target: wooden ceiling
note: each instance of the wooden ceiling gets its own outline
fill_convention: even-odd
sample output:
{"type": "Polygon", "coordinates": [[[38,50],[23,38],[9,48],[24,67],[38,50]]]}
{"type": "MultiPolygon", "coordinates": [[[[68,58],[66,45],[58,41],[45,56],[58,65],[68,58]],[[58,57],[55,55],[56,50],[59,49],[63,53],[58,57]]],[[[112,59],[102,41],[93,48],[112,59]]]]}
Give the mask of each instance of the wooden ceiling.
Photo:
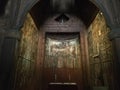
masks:
{"type": "MultiPolygon", "coordinates": [[[[75,15],[81,19],[86,26],[86,27],[90,27],[89,26],[94,19],[99,10],[97,7],[88,0],[74,0],[74,5],[70,7],[68,7],[66,11],[63,12],[66,13],[67,13],[75,15]]],[[[31,10],[30,12],[33,18],[36,23],[36,24],[38,27],[43,24],[44,24],[44,21],[49,17],[52,15],[56,14],[57,13],[64,13],[58,9],[60,8],[54,7],[56,8],[53,8],[50,1],[52,0],[42,0],[36,4],[31,10]]]]}

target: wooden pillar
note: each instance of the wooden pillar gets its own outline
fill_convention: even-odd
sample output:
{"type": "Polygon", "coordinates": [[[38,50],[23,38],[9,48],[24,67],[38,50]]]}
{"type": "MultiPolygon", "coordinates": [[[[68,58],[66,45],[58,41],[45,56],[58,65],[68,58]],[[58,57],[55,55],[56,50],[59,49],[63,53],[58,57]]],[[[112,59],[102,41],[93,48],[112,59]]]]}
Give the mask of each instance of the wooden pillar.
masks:
{"type": "Polygon", "coordinates": [[[12,30],[6,31],[8,30],[2,30],[2,32],[0,32],[0,37],[1,35],[0,40],[0,90],[12,90],[12,86],[11,88],[12,85],[11,85],[13,81],[12,77],[14,69],[15,63],[14,65],[15,59],[15,53],[16,43],[18,39],[19,35],[19,32],[16,30],[12,30]]]}
{"type": "Polygon", "coordinates": [[[113,66],[114,78],[114,90],[120,90],[120,28],[116,28],[118,29],[112,29],[110,33],[110,38],[113,44],[114,54],[113,66]]]}

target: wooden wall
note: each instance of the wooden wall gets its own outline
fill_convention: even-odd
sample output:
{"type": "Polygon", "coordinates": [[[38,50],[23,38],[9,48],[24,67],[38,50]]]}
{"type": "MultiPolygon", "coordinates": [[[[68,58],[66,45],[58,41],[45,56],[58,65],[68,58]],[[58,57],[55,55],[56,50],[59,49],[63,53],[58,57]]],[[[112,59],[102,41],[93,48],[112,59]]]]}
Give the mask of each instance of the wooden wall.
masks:
{"type": "MultiPolygon", "coordinates": [[[[88,82],[89,73],[88,72],[88,54],[87,49],[88,51],[87,46],[87,35],[86,31],[87,32],[85,27],[81,20],[80,19],[76,17],[71,15],[66,15],[70,18],[69,21],[65,22],[66,23],[62,23],[55,21],[55,18],[60,15],[55,15],[55,16],[48,18],[42,26],[40,26],[39,35],[38,53],[37,62],[38,77],[41,76],[39,79],[39,81],[42,80],[42,70],[44,61],[45,51],[44,53],[45,49],[45,40],[47,33],[51,33],[52,34],[57,33],[61,34],[59,33],[64,33],[67,37],[67,33],[78,33],[80,36],[80,46],[81,56],[80,54],[81,60],[81,67],[78,73],[80,73],[80,77],[82,81],[78,81],[80,82],[78,86],[81,87],[81,89],[82,90],[82,88],[89,88],[87,87],[89,87],[88,82]]],[[[42,82],[41,83],[42,85],[42,82]]]]}

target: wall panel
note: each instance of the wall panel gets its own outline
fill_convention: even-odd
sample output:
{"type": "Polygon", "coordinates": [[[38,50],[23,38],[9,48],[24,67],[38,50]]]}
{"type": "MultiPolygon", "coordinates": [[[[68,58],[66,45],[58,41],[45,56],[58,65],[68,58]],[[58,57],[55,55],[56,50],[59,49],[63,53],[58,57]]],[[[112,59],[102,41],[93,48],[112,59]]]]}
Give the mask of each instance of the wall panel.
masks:
{"type": "Polygon", "coordinates": [[[108,37],[108,32],[109,34],[110,30],[107,26],[103,15],[99,12],[96,17],[92,24],[90,25],[89,30],[88,37],[89,53],[90,65],[91,85],[92,87],[99,86],[97,87],[102,86],[109,87],[110,90],[112,90],[113,76],[113,70],[112,72],[113,66],[113,60],[112,62],[113,58],[113,55],[112,44],[108,37]]]}

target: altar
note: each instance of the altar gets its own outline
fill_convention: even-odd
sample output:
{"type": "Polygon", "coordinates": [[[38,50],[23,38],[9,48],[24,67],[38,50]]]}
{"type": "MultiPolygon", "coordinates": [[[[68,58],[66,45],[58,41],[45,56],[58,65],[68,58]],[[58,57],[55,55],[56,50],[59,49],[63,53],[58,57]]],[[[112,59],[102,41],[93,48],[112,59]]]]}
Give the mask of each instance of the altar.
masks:
{"type": "Polygon", "coordinates": [[[53,83],[49,83],[48,88],[48,90],[78,90],[77,85],[76,83],[58,83],[60,82],[56,83],[52,82],[53,83]]]}

